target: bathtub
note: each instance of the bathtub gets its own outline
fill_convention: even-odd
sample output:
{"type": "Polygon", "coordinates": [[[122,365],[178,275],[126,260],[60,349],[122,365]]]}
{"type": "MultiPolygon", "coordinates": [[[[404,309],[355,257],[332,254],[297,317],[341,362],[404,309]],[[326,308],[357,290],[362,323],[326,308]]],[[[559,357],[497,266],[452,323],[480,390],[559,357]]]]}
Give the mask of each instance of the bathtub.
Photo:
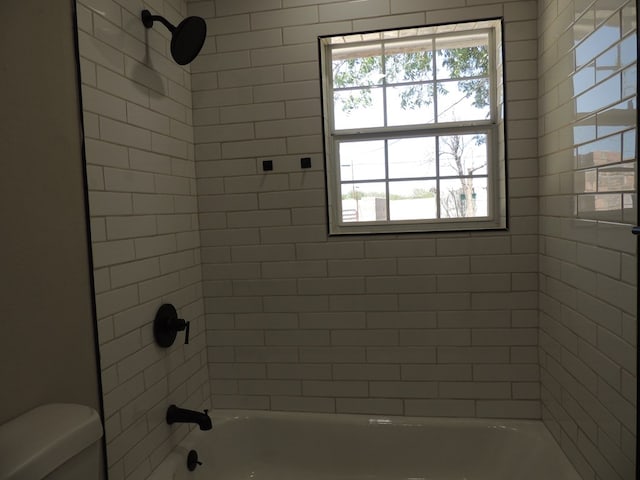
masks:
{"type": "Polygon", "coordinates": [[[213,429],[205,432],[193,430],[181,445],[175,449],[151,475],[150,480],[429,480],[581,480],[579,476],[568,461],[542,422],[536,421],[386,417],[357,415],[295,413],[219,410],[213,416],[213,429]],[[193,472],[187,469],[187,453],[195,448],[202,463],[193,472]]]}

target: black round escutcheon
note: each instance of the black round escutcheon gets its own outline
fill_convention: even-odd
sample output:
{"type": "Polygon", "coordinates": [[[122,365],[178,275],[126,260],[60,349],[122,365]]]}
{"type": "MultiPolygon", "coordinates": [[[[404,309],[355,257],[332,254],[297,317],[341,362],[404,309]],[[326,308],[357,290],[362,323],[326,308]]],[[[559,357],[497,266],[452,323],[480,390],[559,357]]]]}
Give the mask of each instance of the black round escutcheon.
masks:
{"type": "Polygon", "coordinates": [[[198,454],[196,450],[190,450],[187,457],[187,467],[189,471],[194,471],[197,467],[198,465],[202,465],[202,462],[198,461],[198,454]]]}
{"type": "Polygon", "coordinates": [[[186,331],[185,338],[185,344],[189,344],[189,332],[190,322],[178,318],[177,312],[175,308],[172,304],[164,304],[158,309],[153,325],[153,333],[157,344],[165,348],[170,347],[174,343],[178,331],[186,331]]]}

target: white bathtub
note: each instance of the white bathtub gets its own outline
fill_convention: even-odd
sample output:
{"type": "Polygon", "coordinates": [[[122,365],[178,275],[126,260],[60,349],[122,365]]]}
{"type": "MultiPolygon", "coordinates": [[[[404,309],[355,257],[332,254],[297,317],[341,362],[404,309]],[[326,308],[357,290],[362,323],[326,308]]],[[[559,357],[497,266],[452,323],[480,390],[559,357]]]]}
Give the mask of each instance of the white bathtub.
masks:
{"type": "Polygon", "coordinates": [[[248,411],[221,411],[213,416],[214,428],[204,433],[196,429],[153,473],[150,480],[441,480],[581,480],[542,423],[537,421],[420,418],[248,411]],[[203,464],[190,473],[186,466],[187,451],[196,449],[203,464]]]}

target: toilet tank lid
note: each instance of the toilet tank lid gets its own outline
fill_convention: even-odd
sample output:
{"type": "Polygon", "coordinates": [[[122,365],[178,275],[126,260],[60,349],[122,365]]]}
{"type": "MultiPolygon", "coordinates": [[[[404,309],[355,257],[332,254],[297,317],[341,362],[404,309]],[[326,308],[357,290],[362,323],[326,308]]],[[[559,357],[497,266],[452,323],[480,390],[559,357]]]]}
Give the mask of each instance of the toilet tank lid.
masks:
{"type": "Polygon", "coordinates": [[[74,404],[47,404],[38,407],[0,426],[0,480],[23,480],[40,479],[101,438],[103,431],[99,415],[94,409],[87,406],[74,404]]]}

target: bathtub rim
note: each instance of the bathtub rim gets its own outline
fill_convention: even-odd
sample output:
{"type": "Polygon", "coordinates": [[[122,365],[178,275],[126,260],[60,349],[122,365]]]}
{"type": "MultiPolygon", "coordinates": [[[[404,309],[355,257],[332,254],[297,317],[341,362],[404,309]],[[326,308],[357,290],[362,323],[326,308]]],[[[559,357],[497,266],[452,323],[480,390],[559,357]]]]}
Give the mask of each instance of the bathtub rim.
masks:
{"type": "Polygon", "coordinates": [[[466,417],[428,417],[370,414],[291,411],[280,411],[241,409],[216,409],[210,411],[213,427],[212,431],[202,431],[194,426],[181,442],[174,446],[172,450],[152,472],[147,480],[171,480],[179,469],[185,469],[187,455],[190,449],[198,449],[203,439],[218,426],[237,421],[249,421],[253,419],[285,419],[289,422],[304,419],[340,424],[365,426],[386,427],[390,426],[409,427],[440,426],[464,428],[469,426],[477,428],[507,429],[530,438],[534,441],[551,443],[575,471],[574,466],[561,448],[559,443],[541,419],[486,418],[466,417]]]}

